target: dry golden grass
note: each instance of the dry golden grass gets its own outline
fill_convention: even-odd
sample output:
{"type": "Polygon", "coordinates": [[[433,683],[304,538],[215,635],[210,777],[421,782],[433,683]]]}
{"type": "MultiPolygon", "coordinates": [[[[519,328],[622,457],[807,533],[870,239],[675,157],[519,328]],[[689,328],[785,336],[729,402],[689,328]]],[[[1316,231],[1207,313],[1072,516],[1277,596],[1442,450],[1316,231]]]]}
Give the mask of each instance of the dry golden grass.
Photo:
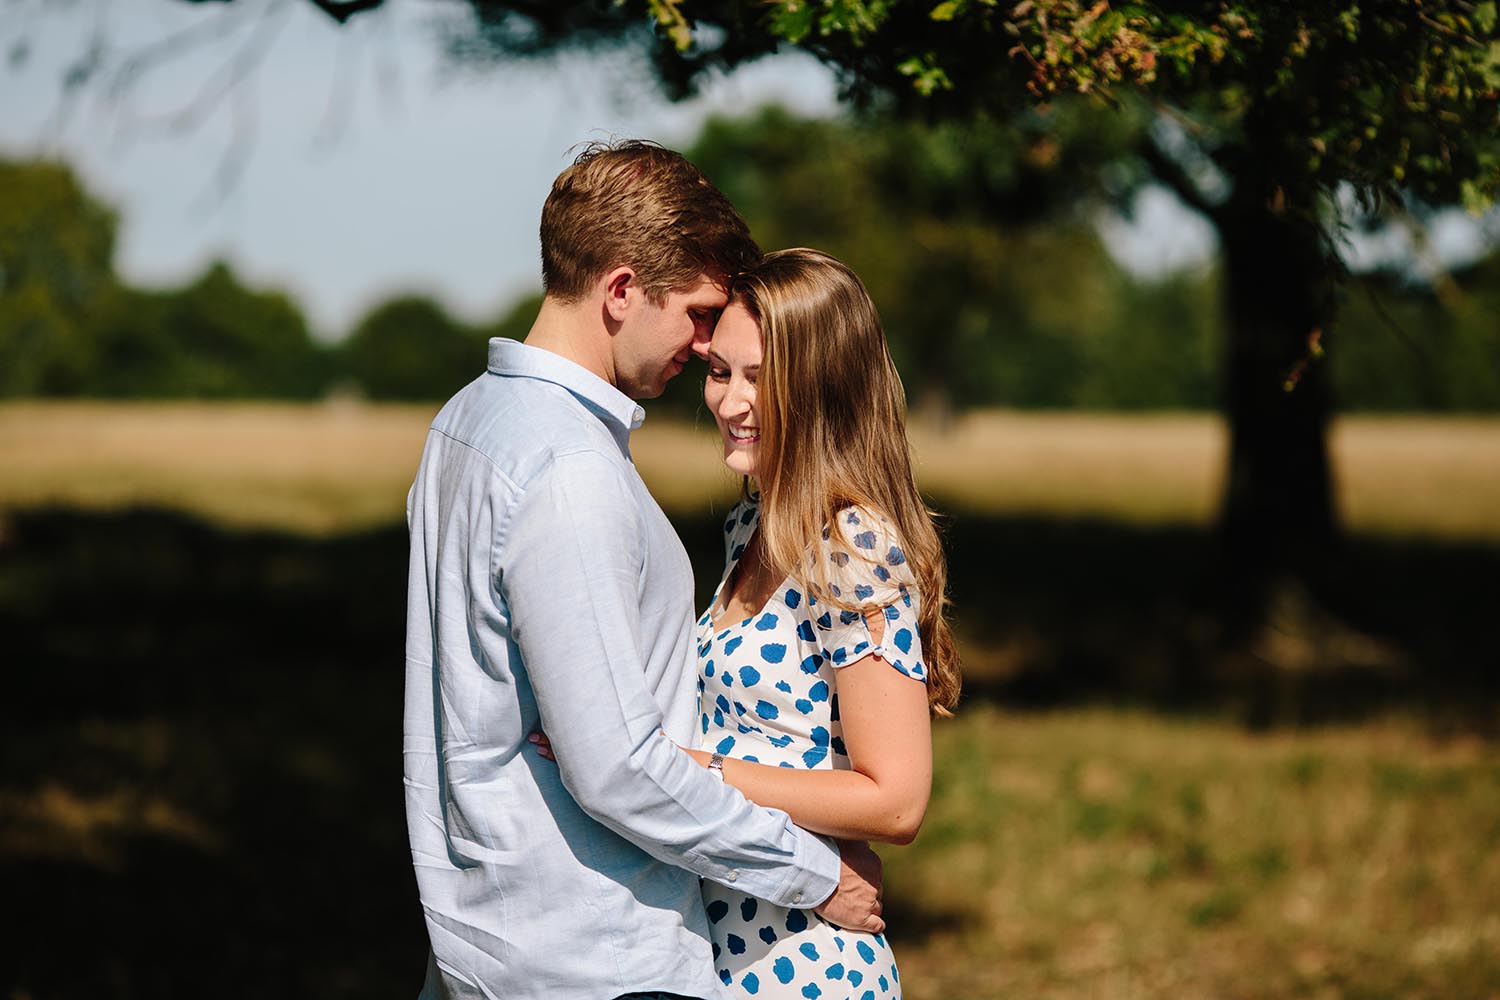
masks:
{"type": "Polygon", "coordinates": [[[403,517],[404,501],[435,406],[369,406],[354,404],[210,403],[49,403],[11,403],[0,408],[0,503],[10,508],[58,505],[103,509],[142,504],[181,510],[237,527],[276,527],[321,534],[386,524],[403,517]]]}
{"type": "MultiPolygon", "coordinates": [[[[434,405],[37,402],[0,405],[0,507],[19,508],[57,504],[101,509],[141,503],[183,510],[236,526],[277,527],[318,534],[382,525],[399,519],[434,405]]],[[[1220,419],[1206,414],[1124,415],[981,412],[964,417],[945,433],[917,426],[912,435],[919,481],[944,507],[993,513],[1105,518],[1147,523],[1206,523],[1214,516],[1227,439],[1220,419]]],[[[1332,436],[1341,507],[1352,531],[1489,541],[1500,538],[1500,418],[1356,417],[1339,421],[1332,436]]],[[[689,511],[734,494],[738,483],[722,469],[713,427],[650,419],[633,441],[641,472],[668,511],[689,511]]]]}

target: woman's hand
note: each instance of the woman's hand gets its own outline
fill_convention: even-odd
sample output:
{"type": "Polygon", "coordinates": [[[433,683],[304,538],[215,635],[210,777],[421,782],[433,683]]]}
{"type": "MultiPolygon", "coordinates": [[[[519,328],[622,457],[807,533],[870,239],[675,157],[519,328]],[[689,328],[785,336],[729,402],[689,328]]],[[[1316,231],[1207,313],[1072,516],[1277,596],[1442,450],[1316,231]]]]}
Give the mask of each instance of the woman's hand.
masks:
{"type": "Polygon", "coordinates": [[[530,734],[527,739],[536,749],[540,756],[555,763],[556,759],[550,744],[544,732],[537,730],[530,734]]]}

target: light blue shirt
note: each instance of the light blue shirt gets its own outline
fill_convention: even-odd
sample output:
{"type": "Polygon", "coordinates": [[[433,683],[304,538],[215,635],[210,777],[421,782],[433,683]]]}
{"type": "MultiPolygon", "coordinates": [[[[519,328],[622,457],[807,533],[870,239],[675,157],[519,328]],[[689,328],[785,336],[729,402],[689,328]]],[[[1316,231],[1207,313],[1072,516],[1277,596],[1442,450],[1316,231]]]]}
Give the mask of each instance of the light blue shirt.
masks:
{"type": "Polygon", "coordinates": [[[697,708],[692,575],[683,546],[629,460],[629,433],[644,419],[642,409],[608,383],[556,354],[497,338],[490,342],[489,371],[453,397],[433,422],[407,506],[410,537],[404,762],[408,834],[432,950],[424,996],[603,1000],[636,991],[661,991],[696,997],[720,997],[698,875],[789,907],[812,907],[833,893],[840,865],[834,847],[793,825],[784,813],[756,807],[676,748],[694,740],[697,708]],[[525,738],[539,726],[549,735],[558,763],[542,760],[525,738]]]}

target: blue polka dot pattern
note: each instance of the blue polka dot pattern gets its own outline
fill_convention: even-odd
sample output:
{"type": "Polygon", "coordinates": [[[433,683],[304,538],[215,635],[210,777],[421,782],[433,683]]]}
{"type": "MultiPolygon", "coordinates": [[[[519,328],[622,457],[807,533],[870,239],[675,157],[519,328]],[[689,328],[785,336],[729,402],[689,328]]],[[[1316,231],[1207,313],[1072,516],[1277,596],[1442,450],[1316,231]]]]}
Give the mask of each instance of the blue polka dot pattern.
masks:
{"type": "MultiPolygon", "coordinates": [[[[914,580],[886,520],[868,511],[851,509],[839,514],[810,565],[822,560],[832,602],[788,579],[775,589],[767,605],[740,621],[715,623],[710,610],[700,619],[698,640],[701,747],[746,760],[799,769],[850,767],[838,713],[837,672],[873,653],[904,674],[923,680],[914,580]],[[886,622],[881,641],[875,642],[865,617],[880,612],[886,622]]],[[[883,937],[834,927],[807,910],[780,908],[707,880],[704,885],[717,972],[729,996],[777,1000],[854,998],[861,988],[869,1000],[900,1000],[892,954],[883,937]]],[[[727,580],[758,525],[758,507],[752,499],[737,507],[725,520],[727,580]]],[[[720,593],[711,607],[720,607],[720,593]]]]}

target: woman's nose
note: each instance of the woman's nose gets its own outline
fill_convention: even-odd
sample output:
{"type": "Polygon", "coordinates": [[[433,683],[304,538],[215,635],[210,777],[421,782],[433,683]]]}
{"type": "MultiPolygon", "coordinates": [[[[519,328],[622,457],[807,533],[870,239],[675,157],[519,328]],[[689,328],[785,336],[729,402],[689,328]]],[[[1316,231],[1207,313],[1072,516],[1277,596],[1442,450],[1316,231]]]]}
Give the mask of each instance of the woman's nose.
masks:
{"type": "Polygon", "coordinates": [[[739,416],[748,412],[753,398],[753,392],[745,381],[732,378],[721,403],[720,410],[721,414],[727,416],[739,416]]]}

